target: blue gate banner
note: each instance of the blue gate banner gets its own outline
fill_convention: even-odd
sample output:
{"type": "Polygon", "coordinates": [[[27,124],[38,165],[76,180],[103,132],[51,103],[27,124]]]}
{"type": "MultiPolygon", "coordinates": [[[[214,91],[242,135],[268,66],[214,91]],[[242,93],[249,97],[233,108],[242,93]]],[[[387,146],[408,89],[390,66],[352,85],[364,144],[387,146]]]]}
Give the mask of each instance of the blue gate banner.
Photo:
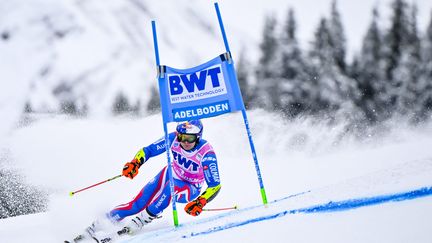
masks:
{"type": "Polygon", "coordinates": [[[193,68],[185,69],[177,69],[166,66],[158,66],[159,86],[163,119],[165,123],[212,117],[231,112],[243,110],[245,109],[238,83],[233,62],[229,53],[225,53],[205,63],[193,68]]]}

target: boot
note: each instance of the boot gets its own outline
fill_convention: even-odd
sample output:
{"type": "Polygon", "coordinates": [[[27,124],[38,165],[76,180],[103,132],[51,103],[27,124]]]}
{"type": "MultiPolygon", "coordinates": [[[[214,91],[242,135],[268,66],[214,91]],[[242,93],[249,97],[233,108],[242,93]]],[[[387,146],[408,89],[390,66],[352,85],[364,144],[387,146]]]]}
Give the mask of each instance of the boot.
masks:
{"type": "Polygon", "coordinates": [[[134,234],[142,229],[143,226],[148,224],[152,222],[154,219],[161,218],[161,216],[151,214],[147,209],[145,209],[137,216],[133,217],[130,221],[122,230],[118,231],[119,235],[127,233],[128,234],[134,234]]]}
{"type": "Polygon", "coordinates": [[[95,232],[103,230],[107,230],[109,231],[114,228],[117,224],[117,222],[115,221],[107,215],[103,215],[105,216],[98,217],[94,222],[93,220],[92,224],[85,229],[85,232],[92,236],[96,233],[95,232]]]}
{"type": "MultiPolygon", "coordinates": [[[[98,218],[94,221],[92,222],[90,226],[86,227],[84,231],[80,234],[76,236],[73,240],[66,240],[63,242],[68,243],[72,242],[76,243],[80,242],[87,241],[90,239],[93,239],[99,242],[101,242],[97,237],[96,233],[99,231],[103,231],[105,230],[109,232],[113,232],[112,231],[118,224],[112,219],[107,215],[98,218]]],[[[105,242],[109,242],[105,239],[104,243],[105,242]]]]}

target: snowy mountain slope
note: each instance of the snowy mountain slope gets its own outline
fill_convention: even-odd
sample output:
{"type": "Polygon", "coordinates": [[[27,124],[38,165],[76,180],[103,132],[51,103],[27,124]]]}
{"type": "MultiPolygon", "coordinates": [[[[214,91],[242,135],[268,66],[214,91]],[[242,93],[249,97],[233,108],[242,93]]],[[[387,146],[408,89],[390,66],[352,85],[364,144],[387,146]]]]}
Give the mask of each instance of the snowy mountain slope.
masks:
{"type": "MultiPolygon", "coordinates": [[[[9,37],[0,50],[11,48],[12,52],[1,52],[4,59],[14,59],[17,54],[23,54],[20,58],[21,63],[16,63],[10,70],[16,73],[28,73],[26,80],[29,84],[22,84],[26,88],[27,100],[32,110],[43,112],[50,111],[58,111],[65,103],[74,102],[77,109],[87,109],[90,114],[109,113],[115,96],[122,93],[128,97],[133,106],[139,99],[144,105],[147,101],[148,88],[154,83],[155,70],[154,56],[150,20],[155,18],[159,12],[168,12],[172,8],[176,8],[179,13],[170,14],[165,24],[161,22],[160,27],[168,26],[175,29],[183,29],[186,36],[194,36],[196,32],[202,34],[205,43],[216,43],[213,32],[208,31],[209,22],[199,13],[200,5],[196,3],[196,8],[191,8],[190,4],[170,3],[150,4],[144,1],[80,1],[70,0],[61,2],[48,0],[22,1],[5,4],[2,8],[2,28],[9,37]],[[188,12],[194,19],[181,18],[180,13],[188,12]],[[198,21],[202,24],[188,29],[190,21],[198,21]],[[27,65],[37,69],[26,69],[27,65]],[[27,60],[26,56],[32,56],[31,60],[27,60]]],[[[203,48],[192,48],[187,39],[167,35],[169,28],[160,34],[161,41],[164,45],[164,60],[173,60],[170,54],[176,50],[188,50],[179,54],[187,60],[193,61],[206,52],[203,48]]],[[[213,56],[221,53],[223,49],[212,54],[213,56]]]]}
{"type": "MultiPolygon", "coordinates": [[[[237,205],[243,210],[228,213],[206,212],[197,218],[187,216],[182,210],[182,205],[178,204],[181,227],[172,231],[172,214],[170,210],[165,211],[162,218],[146,227],[148,231],[131,238],[121,239],[125,242],[140,242],[148,238],[153,242],[181,241],[188,242],[219,242],[223,239],[228,242],[248,241],[257,242],[272,240],[276,242],[407,242],[409,238],[416,242],[430,242],[427,220],[431,216],[431,196],[398,202],[387,203],[345,211],[313,214],[298,213],[234,227],[212,233],[213,229],[289,211],[346,200],[396,194],[431,186],[432,168],[432,153],[428,148],[432,142],[430,124],[417,128],[409,128],[394,124],[369,135],[369,139],[357,141],[342,125],[330,127],[310,120],[303,120],[287,123],[277,116],[260,111],[252,111],[249,116],[265,185],[269,201],[278,200],[267,208],[254,207],[261,204],[259,189],[240,114],[234,114],[204,120],[205,136],[215,147],[220,164],[222,191],[208,206],[213,208],[237,205]],[[302,192],[306,192],[284,200],[279,200],[302,192]],[[197,232],[198,236],[188,237],[197,232]]],[[[85,227],[98,216],[119,204],[129,201],[149,179],[165,165],[165,156],[160,156],[149,161],[133,181],[122,178],[70,197],[69,192],[111,177],[119,173],[124,162],[132,157],[138,148],[154,141],[162,135],[161,117],[155,116],[140,119],[120,118],[111,120],[93,119],[73,119],[63,116],[36,117],[34,122],[13,132],[10,139],[10,150],[9,167],[17,169],[26,176],[28,183],[44,188],[50,192],[49,212],[0,220],[0,238],[6,242],[57,242],[71,237],[85,227]]]]}

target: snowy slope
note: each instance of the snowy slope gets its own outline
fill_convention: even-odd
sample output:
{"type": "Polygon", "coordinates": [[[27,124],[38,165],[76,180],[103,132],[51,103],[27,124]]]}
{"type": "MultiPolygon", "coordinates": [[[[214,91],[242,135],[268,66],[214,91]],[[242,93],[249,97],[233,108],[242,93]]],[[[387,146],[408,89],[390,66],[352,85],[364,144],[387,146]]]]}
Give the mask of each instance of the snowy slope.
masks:
{"type": "MultiPolygon", "coordinates": [[[[182,205],[178,204],[181,227],[173,231],[171,211],[166,209],[162,218],[148,226],[146,231],[132,238],[124,237],[123,242],[172,242],[222,242],[259,242],[272,240],[280,242],[430,242],[429,220],[432,215],[432,197],[406,198],[347,210],[316,213],[305,213],[305,208],[356,199],[366,199],[384,195],[392,195],[432,187],[432,152],[428,149],[432,143],[432,125],[426,125],[420,128],[407,128],[396,123],[366,135],[369,139],[355,140],[341,125],[331,127],[307,120],[286,123],[278,117],[261,111],[253,111],[249,115],[265,186],[270,203],[267,208],[261,206],[258,185],[240,113],[204,120],[205,136],[215,147],[220,163],[222,191],[208,207],[240,206],[240,211],[226,213],[206,212],[196,219],[181,212],[182,205]]],[[[70,197],[67,192],[75,190],[119,174],[123,163],[131,158],[139,147],[153,142],[162,135],[161,117],[155,116],[140,119],[120,118],[111,120],[93,119],[73,119],[61,116],[36,117],[36,121],[11,133],[9,166],[20,170],[31,184],[41,186],[51,192],[49,212],[0,220],[0,237],[3,242],[58,242],[71,237],[85,227],[95,218],[118,204],[129,201],[147,181],[165,165],[165,156],[160,156],[149,161],[133,181],[122,178],[70,197]]]]}

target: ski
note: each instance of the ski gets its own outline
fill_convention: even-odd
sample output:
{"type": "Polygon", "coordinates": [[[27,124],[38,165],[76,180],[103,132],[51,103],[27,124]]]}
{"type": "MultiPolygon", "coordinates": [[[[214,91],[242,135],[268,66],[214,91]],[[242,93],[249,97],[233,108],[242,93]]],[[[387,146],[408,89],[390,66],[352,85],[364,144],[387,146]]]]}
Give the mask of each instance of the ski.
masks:
{"type": "Polygon", "coordinates": [[[64,243],[76,243],[82,241],[85,237],[85,236],[81,234],[77,236],[71,241],[65,240],[64,243]]]}
{"type": "MultiPolygon", "coordinates": [[[[95,234],[91,235],[91,238],[97,242],[100,243],[109,243],[113,242],[119,237],[124,235],[128,235],[130,232],[129,228],[125,227],[120,230],[114,233],[106,235],[107,236],[101,237],[97,237],[95,234]]],[[[77,243],[81,242],[86,239],[90,239],[89,238],[83,235],[79,235],[76,237],[71,241],[65,240],[64,243],[77,243]]]]}
{"type": "Polygon", "coordinates": [[[77,243],[81,242],[85,240],[90,240],[92,238],[97,242],[99,242],[95,237],[94,233],[95,232],[88,229],[86,229],[86,232],[82,234],[77,235],[72,241],[65,240],[64,243],[77,243]]]}
{"type": "Polygon", "coordinates": [[[130,232],[129,228],[125,227],[124,228],[116,232],[114,232],[103,237],[104,238],[98,238],[100,237],[93,236],[93,239],[97,241],[99,243],[110,243],[114,242],[120,237],[126,235],[128,235],[130,232]]]}
{"type": "Polygon", "coordinates": [[[101,239],[97,239],[96,237],[93,237],[94,240],[96,240],[96,242],[101,243],[108,243],[113,242],[114,238],[113,238],[109,236],[101,239]]]}
{"type": "MultiPolygon", "coordinates": [[[[95,236],[90,237],[96,242],[101,243],[106,243],[113,242],[114,238],[110,236],[109,236],[102,238],[98,238],[95,236]]],[[[77,243],[81,242],[86,239],[90,239],[83,236],[83,235],[79,235],[76,237],[71,241],[65,240],[64,243],[77,243]]]]}

